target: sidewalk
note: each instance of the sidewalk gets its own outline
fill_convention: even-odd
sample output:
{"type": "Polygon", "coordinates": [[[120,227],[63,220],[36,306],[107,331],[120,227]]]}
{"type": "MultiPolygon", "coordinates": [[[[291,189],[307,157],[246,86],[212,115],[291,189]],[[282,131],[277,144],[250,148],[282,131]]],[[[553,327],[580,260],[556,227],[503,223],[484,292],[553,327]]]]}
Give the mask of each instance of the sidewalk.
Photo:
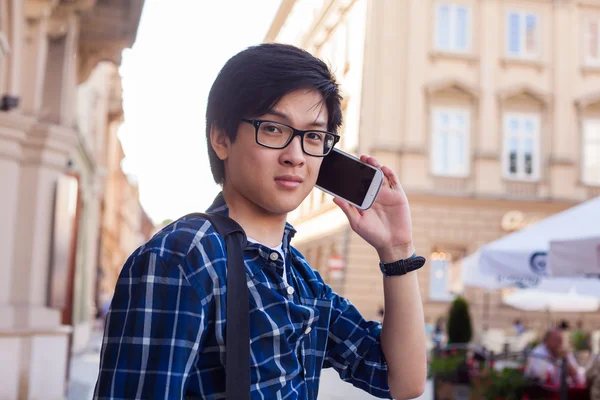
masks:
{"type": "Polygon", "coordinates": [[[91,400],[93,397],[93,392],[98,374],[100,355],[100,351],[102,340],[102,331],[94,331],[92,338],[85,351],[73,356],[71,361],[70,379],[67,400],[91,400]]]}
{"type": "MultiPolygon", "coordinates": [[[[95,332],[90,343],[85,351],[73,357],[71,363],[71,377],[69,385],[68,400],[91,400],[98,373],[102,336],[102,332],[95,332]]],[[[347,383],[342,381],[336,371],[330,368],[322,371],[319,400],[369,400],[376,398],[371,396],[347,383]]],[[[430,381],[428,381],[424,395],[419,398],[419,400],[433,400],[433,392],[430,381]]]]}

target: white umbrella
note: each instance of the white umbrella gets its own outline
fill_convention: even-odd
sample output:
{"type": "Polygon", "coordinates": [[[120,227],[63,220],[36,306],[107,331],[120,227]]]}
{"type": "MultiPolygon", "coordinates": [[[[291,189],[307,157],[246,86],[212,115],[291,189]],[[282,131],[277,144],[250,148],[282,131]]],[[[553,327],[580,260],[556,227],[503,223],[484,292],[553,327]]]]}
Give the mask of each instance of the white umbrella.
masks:
{"type": "MultiPolygon", "coordinates": [[[[547,255],[551,242],[556,243],[564,241],[576,241],[581,245],[585,241],[600,237],[600,197],[598,197],[566,210],[519,231],[505,236],[480,248],[478,252],[478,264],[484,274],[499,276],[502,280],[532,279],[550,275],[554,272],[547,255]]],[[[593,274],[600,274],[600,270],[595,263],[590,263],[590,256],[586,256],[577,269],[578,273],[593,274]]],[[[575,275],[572,262],[557,265],[557,275],[575,275]]],[[[578,250],[570,250],[567,255],[557,259],[573,260],[572,255],[578,250]]]]}
{"type": "Polygon", "coordinates": [[[600,307],[600,300],[594,296],[578,294],[573,288],[566,293],[551,293],[534,289],[527,289],[519,290],[503,297],[503,301],[505,304],[524,311],[539,311],[562,312],[596,312],[600,307]]]}
{"type": "MultiPolygon", "coordinates": [[[[548,257],[548,261],[552,268],[552,275],[557,276],[590,275],[600,275],[600,233],[598,236],[587,238],[571,240],[554,240],[550,242],[550,247],[548,257]]],[[[596,222],[600,225],[600,220],[596,222]]]]}
{"type": "Polygon", "coordinates": [[[528,288],[533,289],[551,294],[556,293],[567,293],[572,290],[582,295],[588,295],[600,298],[600,279],[592,279],[580,277],[545,277],[541,276],[523,277],[518,275],[496,274],[484,274],[479,264],[479,251],[472,255],[463,259],[461,263],[462,275],[462,284],[468,286],[477,287],[490,290],[512,287],[519,288],[528,288]]]}

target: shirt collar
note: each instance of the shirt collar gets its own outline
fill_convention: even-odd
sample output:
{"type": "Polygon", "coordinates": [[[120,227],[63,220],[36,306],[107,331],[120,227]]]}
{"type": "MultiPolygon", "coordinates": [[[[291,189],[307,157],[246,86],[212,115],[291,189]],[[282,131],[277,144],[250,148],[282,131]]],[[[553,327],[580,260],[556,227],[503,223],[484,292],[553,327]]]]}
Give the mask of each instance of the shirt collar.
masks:
{"type": "MultiPolygon", "coordinates": [[[[226,203],[221,191],[215,198],[212,204],[205,212],[219,214],[229,216],[229,209],[226,203]]],[[[296,231],[292,225],[286,222],[282,242],[284,248],[287,248],[292,239],[295,235],[296,231]]]]}

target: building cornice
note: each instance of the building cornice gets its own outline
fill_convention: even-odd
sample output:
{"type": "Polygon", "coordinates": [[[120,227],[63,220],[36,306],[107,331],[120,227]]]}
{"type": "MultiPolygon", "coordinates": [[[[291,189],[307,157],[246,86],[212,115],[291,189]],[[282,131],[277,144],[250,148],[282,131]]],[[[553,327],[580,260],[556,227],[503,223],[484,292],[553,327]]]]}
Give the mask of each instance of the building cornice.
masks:
{"type": "Polygon", "coordinates": [[[540,89],[536,88],[529,84],[521,84],[504,88],[498,91],[498,97],[501,102],[505,102],[515,97],[522,95],[526,95],[545,106],[549,106],[552,102],[552,95],[540,89]]]}
{"type": "Polygon", "coordinates": [[[594,91],[580,96],[575,99],[575,105],[579,110],[583,110],[587,108],[596,104],[600,103],[600,90],[594,91]]]}
{"type": "Polygon", "coordinates": [[[115,0],[101,2],[81,15],[78,55],[78,84],[86,81],[94,68],[100,61],[107,61],[120,66],[123,50],[132,46],[136,38],[142,10],[145,0],[131,0],[127,1],[115,0]]]}
{"type": "Polygon", "coordinates": [[[268,43],[275,42],[277,38],[297,0],[282,0],[278,10],[264,39],[264,42],[268,43]]]}
{"type": "Polygon", "coordinates": [[[448,77],[443,79],[438,80],[427,83],[424,87],[426,94],[430,96],[434,95],[438,93],[454,89],[459,91],[475,99],[479,98],[479,92],[474,86],[463,80],[459,78],[455,77],[448,77]]]}

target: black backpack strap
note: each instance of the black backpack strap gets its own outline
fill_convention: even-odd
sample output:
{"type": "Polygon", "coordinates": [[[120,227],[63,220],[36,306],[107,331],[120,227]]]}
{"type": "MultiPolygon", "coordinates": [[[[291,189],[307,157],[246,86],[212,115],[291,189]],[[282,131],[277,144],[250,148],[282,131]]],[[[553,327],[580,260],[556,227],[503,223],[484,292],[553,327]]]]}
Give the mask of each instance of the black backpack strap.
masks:
{"type": "Polygon", "coordinates": [[[225,239],[227,256],[226,310],[226,400],[250,399],[250,365],[249,298],[243,252],[247,241],[245,232],[237,222],[230,218],[223,215],[209,213],[205,214],[198,213],[185,216],[198,216],[209,220],[218,233],[225,239]]]}

